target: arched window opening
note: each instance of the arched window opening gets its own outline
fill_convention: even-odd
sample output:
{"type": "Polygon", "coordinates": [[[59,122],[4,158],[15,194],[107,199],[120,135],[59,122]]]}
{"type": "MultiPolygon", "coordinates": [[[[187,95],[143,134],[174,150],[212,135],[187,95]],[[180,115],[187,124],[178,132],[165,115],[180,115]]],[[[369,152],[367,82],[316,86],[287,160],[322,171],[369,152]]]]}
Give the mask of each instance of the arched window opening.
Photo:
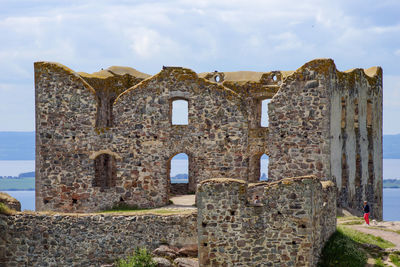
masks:
{"type": "Polygon", "coordinates": [[[262,181],[267,181],[268,179],[268,171],[269,157],[265,154],[263,154],[260,158],[260,175],[259,180],[262,181]]]}
{"type": "Polygon", "coordinates": [[[111,188],[109,187],[114,187],[116,183],[116,168],[115,157],[111,155],[107,154],[104,153],[97,156],[94,160],[95,176],[93,182],[93,186],[95,187],[99,187],[102,189],[111,188]]]}
{"type": "Polygon", "coordinates": [[[268,110],[268,104],[270,103],[271,99],[265,99],[261,101],[261,116],[260,120],[261,127],[268,127],[269,123],[268,110]]]}
{"type": "Polygon", "coordinates": [[[171,121],[172,125],[188,125],[188,100],[179,99],[177,100],[173,100],[172,102],[171,109],[171,121]]]}
{"type": "Polygon", "coordinates": [[[170,161],[170,179],[172,184],[185,183],[185,184],[189,183],[189,160],[188,155],[184,153],[182,153],[175,155],[170,161]]]}

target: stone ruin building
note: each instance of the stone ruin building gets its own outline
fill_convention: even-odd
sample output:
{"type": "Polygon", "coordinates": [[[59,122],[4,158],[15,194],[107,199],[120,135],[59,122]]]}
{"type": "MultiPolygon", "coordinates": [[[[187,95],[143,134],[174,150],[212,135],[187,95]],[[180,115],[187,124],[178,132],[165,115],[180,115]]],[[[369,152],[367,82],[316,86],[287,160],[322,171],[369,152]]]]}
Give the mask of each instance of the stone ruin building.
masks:
{"type": "Polygon", "coordinates": [[[372,218],[382,219],[382,71],[380,67],[339,72],[332,59],[317,59],[307,63],[295,71],[248,72],[250,71],[197,73],[189,69],[178,67],[164,67],[158,74],[151,76],[127,67],[114,67],[91,74],[76,72],[58,63],[35,62],[36,117],[36,209],[70,212],[86,212],[102,210],[122,203],[139,207],[158,207],[167,205],[171,192],[195,192],[197,184],[203,180],[218,177],[237,179],[252,183],[260,180],[260,157],[264,154],[269,156],[268,177],[270,182],[289,177],[313,175],[323,181],[333,181],[337,187],[337,206],[359,212],[364,200],[368,200],[372,208],[372,218]],[[189,183],[185,185],[171,184],[169,174],[171,158],[179,153],[187,153],[189,160],[189,183]],[[178,100],[184,100],[188,110],[186,125],[172,123],[173,104],[178,100]],[[261,126],[261,102],[268,99],[268,126],[261,126]]]}
{"type": "Polygon", "coordinates": [[[324,244],[336,229],[336,207],[360,212],[363,200],[370,201],[373,219],[382,219],[382,71],[379,67],[338,72],[332,59],[317,59],[307,63],[295,71],[249,72],[215,72],[197,74],[191,70],[178,67],[164,67],[158,74],[151,76],[126,67],[114,67],[91,74],[77,73],[58,63],[35,62],[36,112],[36,211],[56,211],[62,213],[19,213],[8,216],[0,214],[0,266],[97,266],[131,254],[133,246],[144,246],[152,250],[165,243],[178,247],[197,244],[199,266],[316,266],[324,244]],[[151,214],[91,213],[122,204],[139,207],[160,207],[168,204],[171,194],[196,192],[197,210],[170,215],[151,214]],[[170,178],[171,159],[179,153],[187,153],[189,160],[189,183],[172,185],[170,178]],[[177,100],[187,108],[186,123],[177,123],[174,119],[177,100]],[[260,156],[269,155],[268,181],[260,181],[260,156]],[[268,101],[268,126],[261,122],[266,112],[264,101],[268,101]],[[256,194],[261,201],[254,204],[256,194]]]}

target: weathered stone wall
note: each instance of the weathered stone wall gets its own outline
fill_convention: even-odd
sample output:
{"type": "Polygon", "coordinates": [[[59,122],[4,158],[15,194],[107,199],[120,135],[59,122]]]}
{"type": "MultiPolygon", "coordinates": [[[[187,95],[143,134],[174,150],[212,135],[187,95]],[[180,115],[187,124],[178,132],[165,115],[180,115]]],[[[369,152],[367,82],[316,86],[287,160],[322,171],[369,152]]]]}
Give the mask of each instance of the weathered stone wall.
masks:
{"type": "Polygon", "coordinates": [[[247,115],[240,97],[234,92],[216,83],[209,82],[199,77],[191,70],[175,67],[166,67],[159,73],[123,93],[116,101],[114,105],[115,126],[111,130],[113,138],[108,145],[122,158],[119,168],[120,179],[124,180],[124,187],[134,187],[132,203],[140,203],[144,206],[159,206],[167,203],[170,189],[169,166],[172,157],[180,153],[187,153],[189,160],[189,191],[195,191],[195,187],[198,182],[211,177],[231,176],[240,179],[247,179],[247,148],[248,138],[247,115]],[[172,100],[183,99],[188,101],[188,125],[171,125],[171,110],[172,100]]]}
{"type": "Polygon", "coordinates": [[[318,59],[307,63],[294,72],[275,71],[271,72],[217,72],[197,74],[189,69],[177,67],[164,67],[160,73],[150,76],[128,68],[115,67],[93,74],[77,73],[57,63],[35,63],[37,155],[36,166],[37,210],[53,210],[69,212],[87,212],[105,209],[122,203],[139,207],[153,207],[166,205],[173,190],[170,183],[170,161],[177,153],[186,153],[189,158],[189,192],[195,191],[197,183],[211,177],[229,177],[257,183],[260,176],[260,157],[264,154],[269,156],[269,180],[276,181],[286,177],[313,175],[322,180],[333,180],[338,186],[338,205],[358,212],[364,199],[370,201],[373,218],[382,218],[382,72],[380,68],[339,72],[331,59],[318,59]],[[188,125],[171,125],[172,102],[179,99],[188,101],[188,125]],[[261,127],[261,101],[271,99],[268,110],[269,127],[261,127]]]}
{"type": "Polygon", "coordinates": [[[332,180],[337,183],[338,191],[338,206],[348,209],[357,214],[361,214],[363,201],[367,199],[371,208],[371,217],[380,220],[382,219],[382,103],[382,69],[374,67],[366,70],[356,69],[346,72],[336,71],[331,80],[331,102],[330,129],[332,138],[331,145],[331,170],[332,180]]]}
{"type": "Polygon", "coordinates": [[[137,247],[146,247],[151,250],[165,243],[176,246],[188,245],[197,243],[196,218],[196,213],[184,215],[170,215],[166,216],[154,215],[112,215],[96,214],[80,215],[28,213],[21,213],[11,216],[0,215],[0,266],[98,266],[105,263],[112,263],[115,259],[125,257],[130,254],[137,247]]]}
{"type": "Polygon", "coordinates": [[[315,60],[306,64],[285,79],[279,90],[270,102],[268,111],[269,117],[269,179],[278,180],[286,177],[290,177],[308,175],[314,175],[319,178],[324,180],[330,178],[330,157],[329,106],[329,73],[334,70],[333,60],[315,60]]]}
{"type": "Polygon", "coordinates": [[[201,266],[276,266],[316,266],[319,254],[327,238],[336,230],[336,192],[333,183],[324,186],[324,191],[318,178],[313,177],[285,178],[277,182],[261,183],[248,185],[243,181],[231,179],[214,179],[203,181],[199,186],[197,192],[199,248],[199,262],[201,266]],[[261,204],[253,204],[255,194],[259,196],[261,204]],[[321,218],[327,216],[334,219],[321,218]]]}
{"type": "Polygon", "coordinates": [[[136,82],[133,78],[128,83],[125,76],[121,76],[121,85],[109,77],[104,78],[86,74],[79,75],[58,63],[35,63],[37,146],[37,204],[36,210],[47,210],[87,212],[109,208],[122,202],[133,206],[148,207],[162,206],[168,203],[170,188],[169,170],[170,158],[179,153],[186,153],[189,157],[189,191],[194,191],[196,183],[209,177],[228,176],[247,180],[248,164],[248,115],[244,103],[238,94],[227,88],[199,77],[191,70],[180,68],[164,68],[160,73],[145,80],[121,94],[111,107],[102,103],[115,97],[115,93],[124,91],[122,84],[136,82]],[[176,99],[186,99],[189,103],[189,125],[171,125],[171,102],[176,99]],[[105,80],[101,84],[92,79],[105,80]]]}

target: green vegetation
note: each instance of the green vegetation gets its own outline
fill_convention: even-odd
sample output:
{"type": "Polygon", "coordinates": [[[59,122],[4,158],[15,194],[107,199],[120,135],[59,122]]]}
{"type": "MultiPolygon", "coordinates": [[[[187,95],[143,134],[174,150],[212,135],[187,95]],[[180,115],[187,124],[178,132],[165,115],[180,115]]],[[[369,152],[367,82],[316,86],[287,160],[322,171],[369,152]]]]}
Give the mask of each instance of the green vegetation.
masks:
{"type": "Polygon", "coordinates": [[[373,266],[378,267],[385,267],[385,265],[382,260],[381,258],[377,258],[376,260],[375,258],[375,265],[373,266]]]}
{"type": "Polygon", "coordinates": [[[117,205],[112,208],[111,209],[98,212],[99,213],[125,213],[146,214],[165,214],[163,215],[172,214],[180,214],[184,213],[191,212],[190,210],[178,209],[173,209],[151,208],[147,208],[141,209],[134,206],[130,206],[126,204],[122,203],[118,205],[117,205]]]}
{"type": "Polygon", "coordinates": [[[341,227],[338,227],[337,231],[334,233],[326,244],[322,251],[320,261],[318,264],[319,267],[343,266],[350,267],[364,267],[367,261],[367,256],[364,251],[359,249],[359,244],[352,239],[344,233],[341,227]]]}
{"type": "Polygon", "coordinates": [[[359,225],[363,224],[363,221],[359,221],[354,220],[350,221],[346,221],[340,224],[343,225],[359,225]]]}
{"type": "Polygon", "coordinates": [[[389,255],[389,257],[392,263],[395,265],[400,267],[400,256],[399,254],[400,252],[396,252],[394,253],[389,255]]]}
{"type": "Polygon", "coordinates": [[[381,238],[382,237],[377,237],[372,235],[363,233],[349,228],[348,227],[338,226],[338,231],[340,231],[345,235],[352,239],[353,241],[362,244],[366,244],[364,243],[375,245],[383,249],[390,248],[390,247],[394,247],[396,246],[392,243],[381,238]]]}
{"type": "Polygon", "coordinates": [[[0,214],[10,215],[14,214],[15,211],[11,209],[6,205],[5,204],[0,202],[0,214]]]}
{"type": "Polygon", "coordinates": [[[388,248],[395,247],[394,244],[380,237],[360,232],[344,225],[351,225],[356,224],[363,219],[362,218],[356,217],[339,217],[337,221],[341,224],[337,227],[337,231],[334,233],[326,244],[322,251],[321,257],[318,266],[348,266],[350,267],[365,266],[368,257],[372,257],[375,261],[375,266],[389,266],[383,262],[388,258],[396,265],[400,267],[400,254],[396,252],[392,253],[386,252],[385,249],[388,248]]]}
{"type": "Polygon", "coordinates": [[[140,248],[136,248],[135,251],[132,256],[130,256],[125,260],[126,259],[121,259],[116,262],[116,266],[119,267],[156,267],[157,265],[152,259],[152,257],[150,253],[144,248],[138,249],[140,248]]]}
{"type": "Polygon", "coordinates": [[[35,178],[33,177],[25,177],[23,178],[4,178],[0,179],[0,191],[4,191],[23,190],[35,190],[35,178]]]}
{"type": "Polygon", "coordinates": [[[190,212],[192,212],[192,210],[184,209],[163,209],[159,208],[157,209],[141,209],[121,210],[108,210],[97,212],[100,213],[121,213],[132,214],[130,213],[139,214],[161,214],[165,215],[172,214],[182,214],[190,212]]]}

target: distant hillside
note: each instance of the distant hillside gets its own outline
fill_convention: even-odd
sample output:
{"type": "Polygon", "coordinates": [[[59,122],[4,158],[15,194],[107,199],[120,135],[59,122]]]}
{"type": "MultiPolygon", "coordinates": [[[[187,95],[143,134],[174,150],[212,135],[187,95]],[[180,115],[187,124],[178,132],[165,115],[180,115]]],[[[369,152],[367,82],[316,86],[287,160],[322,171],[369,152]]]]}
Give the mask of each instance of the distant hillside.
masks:
{"type": "Polygon", "coordinates": [[[384,135],[383,138],[383,158],[390,159],[400,159],[400,134],[396,134],[398,135],[384,135]]]}
{"type": "Polygon", "coordinates": [[[400,188],[400,180],[396,179],[385,179],[387,180],[383,180],[383,188],[400,188]]]}
{"type": "MultiPolygon", "coordinates": [[[[0,160],[35,160],[35,132],[0,132],[0,160]]],[[[383,135],[383,158],[388,159],[400,159],[400,134],[395,135],[383,135]]],[[[174,159],[187,159],[187,156],[184,154],[179,154],[174,157],[174,159]]]]}
{"type": "Polygon", "coordinates": [[[35,160],[35,132],[0,132],[0,160],[35,160]]]}

